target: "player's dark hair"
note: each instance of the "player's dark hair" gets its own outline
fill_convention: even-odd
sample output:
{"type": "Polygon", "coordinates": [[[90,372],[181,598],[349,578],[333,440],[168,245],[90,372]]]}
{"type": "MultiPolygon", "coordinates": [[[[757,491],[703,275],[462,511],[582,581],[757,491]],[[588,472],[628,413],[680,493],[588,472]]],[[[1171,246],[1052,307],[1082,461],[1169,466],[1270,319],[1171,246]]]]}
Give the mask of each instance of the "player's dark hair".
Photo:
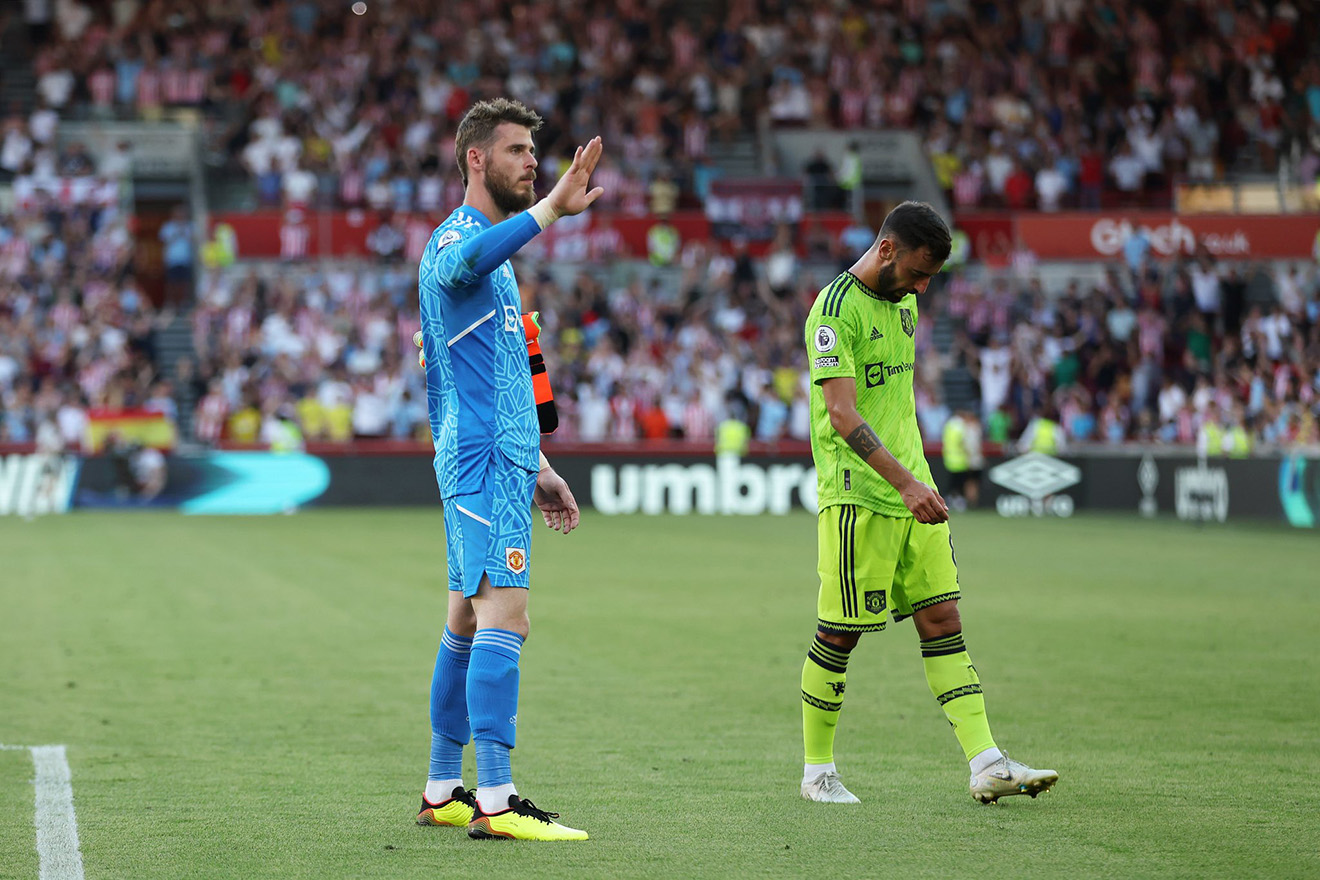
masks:
{"type": "Polygon", "coordinates": [[[891,237],[908,249],[917,250],[928,247],[932,259],[938,262],[947,261],[951,251],[951,236],[949,228],[941,216],[927,203],[909,200],[895,207],[884,220],[879,234],[880,238],[891,237]]]}
{"type": "Polygon", "coordinates": [[[471,147],[483,148],[489,146],[494,137],[496,128],[502,123],[511,123],[528,128],[533,133],[540,129],[543,123],[542,117],[519,101],[503,98],[497,98],[474,104],[459,123],[455,141],[455,156],[464,186],[468,183],[469,171],[466,161],[467,152],[471,147]]]}

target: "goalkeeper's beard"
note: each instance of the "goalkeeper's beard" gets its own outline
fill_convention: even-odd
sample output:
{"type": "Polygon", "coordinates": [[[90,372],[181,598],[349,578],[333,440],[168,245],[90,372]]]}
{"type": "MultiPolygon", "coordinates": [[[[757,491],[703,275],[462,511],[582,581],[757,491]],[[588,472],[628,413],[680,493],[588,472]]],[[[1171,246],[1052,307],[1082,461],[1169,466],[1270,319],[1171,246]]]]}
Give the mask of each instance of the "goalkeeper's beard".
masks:
{"type": "Polygon", "coordinates": [[[506,215],[512,215],[530,208],[537,201],[534,189],[521,191],[517,188],[521,180],[513,177],[491,173],[486,180],[486,188],[497,209],[506,215]]]}

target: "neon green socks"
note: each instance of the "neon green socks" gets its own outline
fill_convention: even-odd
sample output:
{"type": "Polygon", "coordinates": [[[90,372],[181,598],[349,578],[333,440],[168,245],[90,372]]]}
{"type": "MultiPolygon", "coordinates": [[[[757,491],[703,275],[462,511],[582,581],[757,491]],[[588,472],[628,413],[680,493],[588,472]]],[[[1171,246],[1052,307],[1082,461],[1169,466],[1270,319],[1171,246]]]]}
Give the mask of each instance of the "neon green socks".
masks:
{"type": "Polygon", "coordinates": [[[809,650],[802,674],[803,726],[806,764],[830,764],[833,760],[833,744],[844,692],[849,651],[826,642],[817,635],[809,650]]]}
{"type": "Polygon", "coordinates": [[[996,746],[988,723],[979,677],[966,650],[961,632],[921,641],[920,645],[929,688],[943,709],[968,759],[996,746]]]}

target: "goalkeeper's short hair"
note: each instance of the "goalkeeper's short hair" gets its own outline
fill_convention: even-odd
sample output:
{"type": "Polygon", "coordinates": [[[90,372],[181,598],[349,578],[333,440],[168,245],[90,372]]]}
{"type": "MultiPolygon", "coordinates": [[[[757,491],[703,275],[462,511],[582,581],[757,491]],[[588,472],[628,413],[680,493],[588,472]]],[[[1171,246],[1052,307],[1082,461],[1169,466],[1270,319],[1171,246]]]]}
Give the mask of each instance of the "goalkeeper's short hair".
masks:
{"type": "Polygon", "coordinates": [[[493,140],[495,132],[500,124],[511,123],[525,127],[534,133],[541,128],[543,121],[540,115],[520,102],[506,97],[477,102],[468,111],[460,122],[457,130],[455,142],[455,156],[464,186],[468,184],[469,172],[466,159],[468,149],[473,148],[487,148],[493,140]]]}

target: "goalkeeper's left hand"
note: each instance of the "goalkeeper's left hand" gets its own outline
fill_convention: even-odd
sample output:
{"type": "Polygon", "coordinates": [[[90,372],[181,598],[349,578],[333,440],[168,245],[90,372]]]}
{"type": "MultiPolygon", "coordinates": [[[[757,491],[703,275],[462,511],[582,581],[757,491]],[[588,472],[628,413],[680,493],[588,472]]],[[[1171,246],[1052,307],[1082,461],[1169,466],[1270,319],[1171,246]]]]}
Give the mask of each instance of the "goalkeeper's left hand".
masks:
{"type": "Polygon", "coordinates": [[[417,330],[412,337],[414,343],[418,348],[418,363],[424,370],[426,365],[423,344],[423,334],[421,330],[417,330]]]}
{"type": "Polygon", "coordinates": [[[540,510],[546,525],[567,535],[580,524],[580,512],[576,501],[565,480],[548,466],[539,471],[533,497],[534,502],[540,510]]]}

